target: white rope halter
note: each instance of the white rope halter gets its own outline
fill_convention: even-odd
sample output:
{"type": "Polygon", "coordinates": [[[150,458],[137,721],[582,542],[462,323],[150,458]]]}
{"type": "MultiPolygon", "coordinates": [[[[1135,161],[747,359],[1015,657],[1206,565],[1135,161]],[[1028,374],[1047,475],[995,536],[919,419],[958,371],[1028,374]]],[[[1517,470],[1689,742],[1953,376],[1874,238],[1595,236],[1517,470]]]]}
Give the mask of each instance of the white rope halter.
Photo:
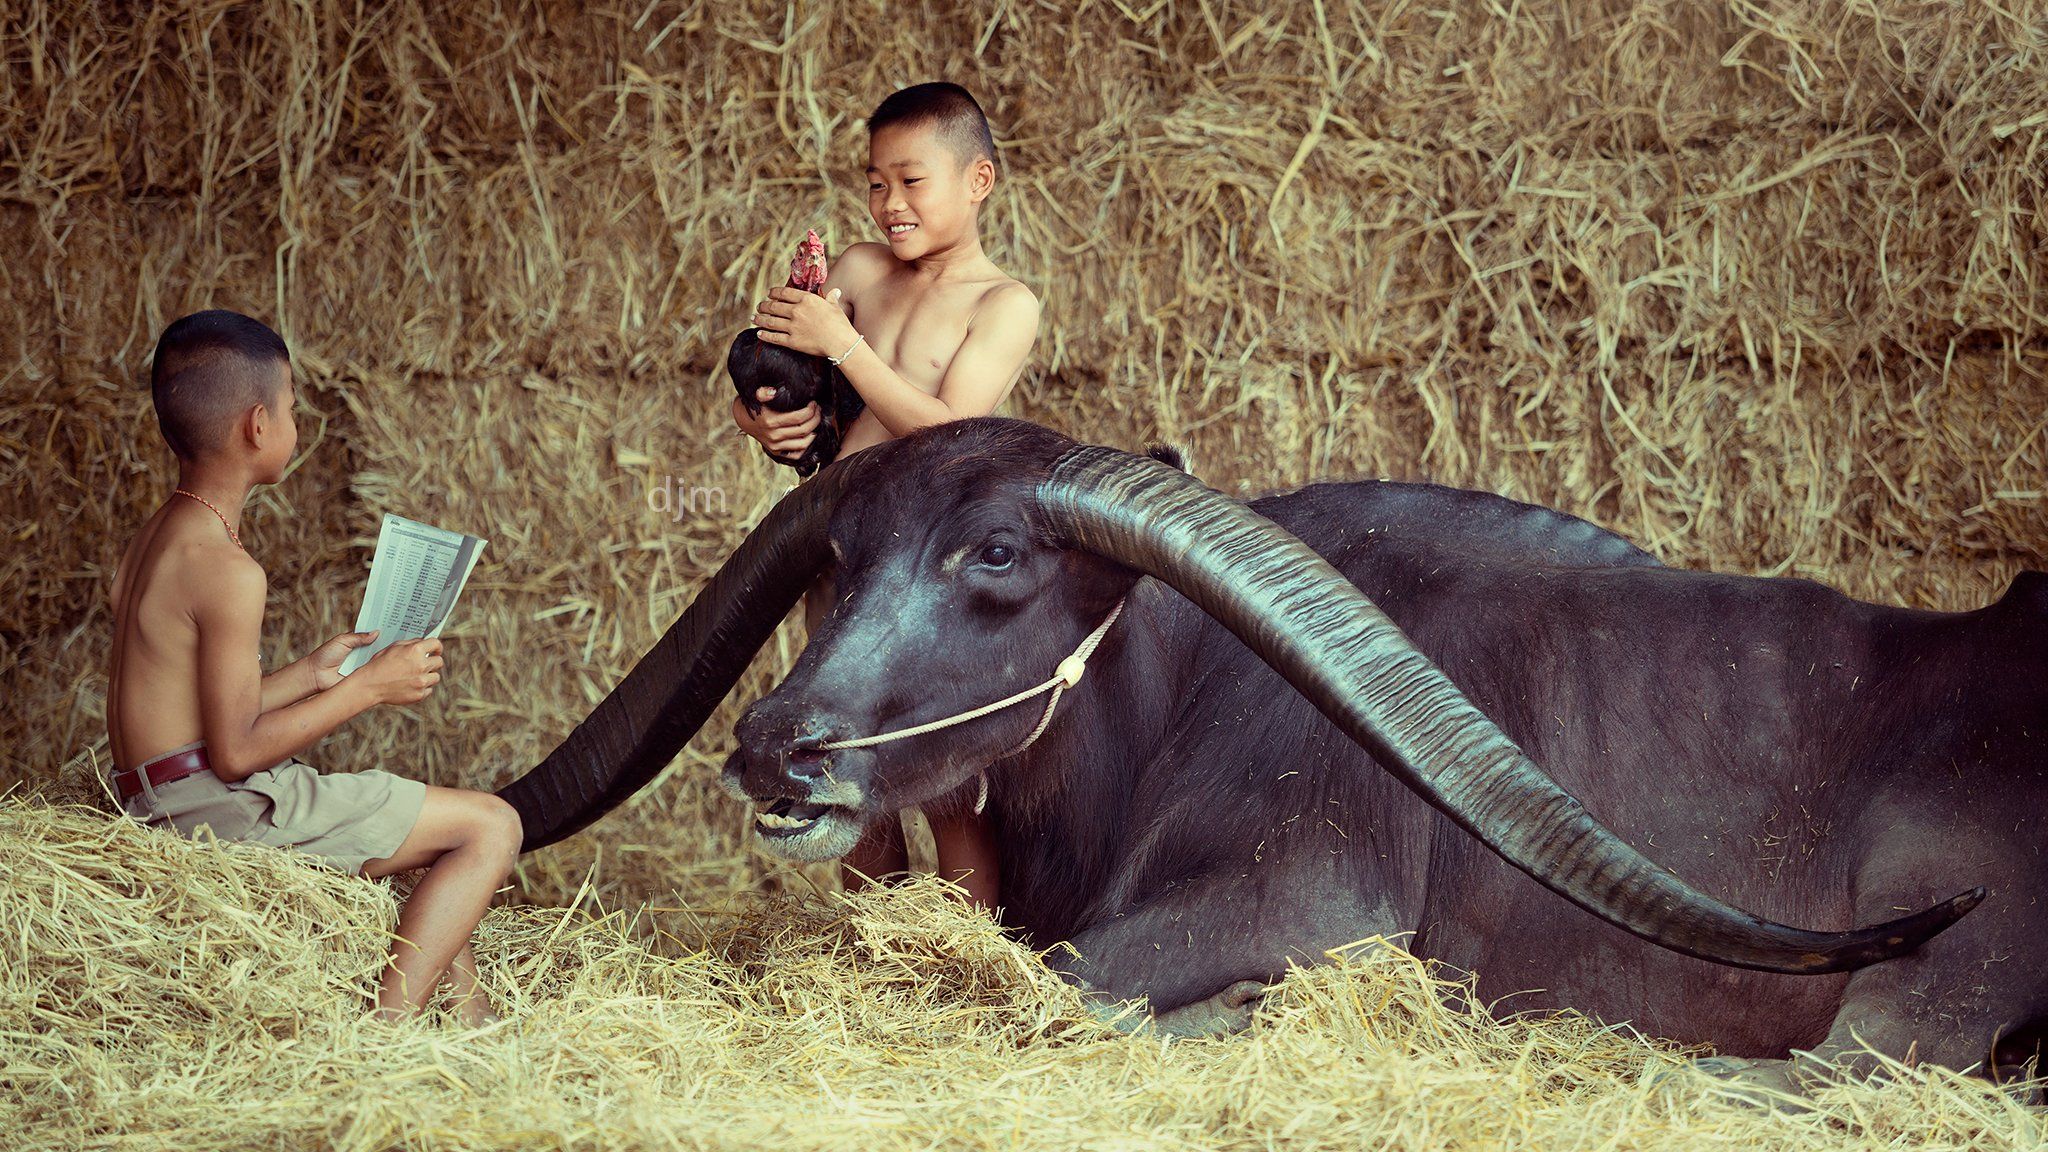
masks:
{"type": "MultiPolygon", "coordinates": [[[[1061,694],[1076,685],[1082,677],[1086,662],[1124,606],[1124,599],[1120,599],[1107,616],[1056,669],[1055,674],[1045,682],[995,702],[945,718],[898,730],[864,737],[827,742],[814,746],[823,750],[866,747],[909,737],[944,728],[983,716],[1049,690],[1051,694],[1036,726],[1023,741],[993,759],[998,760],[1015,755],[1029,747],[1047,727],[1061,694]]],[[[979,792],[974,811],[978,816],[987,804],[988,786],[985,771],[979,776],[979,792]]]]}

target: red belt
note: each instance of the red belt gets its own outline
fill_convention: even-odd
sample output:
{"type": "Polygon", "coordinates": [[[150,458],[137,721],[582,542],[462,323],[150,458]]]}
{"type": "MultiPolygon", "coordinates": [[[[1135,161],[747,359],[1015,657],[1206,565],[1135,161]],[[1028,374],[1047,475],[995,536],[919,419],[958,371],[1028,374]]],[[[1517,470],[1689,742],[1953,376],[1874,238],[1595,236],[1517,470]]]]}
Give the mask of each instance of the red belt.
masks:
{"type": "Polygon", "coordinates": [[[112,781],[118,797],[122,802],[144,791],[140,775],[147,773],[150,786],[156,788],[197,773],[211,770],[205,747],[205,745],[166,755],[145,763],[132,770],[118,771],[112,774],[112,781]]]}

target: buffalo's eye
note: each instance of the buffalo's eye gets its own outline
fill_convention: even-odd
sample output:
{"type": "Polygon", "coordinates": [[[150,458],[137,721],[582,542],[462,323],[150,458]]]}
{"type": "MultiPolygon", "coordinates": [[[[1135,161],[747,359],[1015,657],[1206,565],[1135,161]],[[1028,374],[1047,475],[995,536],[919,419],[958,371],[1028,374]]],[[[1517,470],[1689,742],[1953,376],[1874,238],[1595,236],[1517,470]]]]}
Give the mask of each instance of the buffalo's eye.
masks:
{"type": "Polygon", "coordinates": [[[1008,544],[992,543],[982,549],[978,558],[980,563],[987,567],[1000,570],[1009,567],[1015,559],[1015,551],[1008,544]]]}

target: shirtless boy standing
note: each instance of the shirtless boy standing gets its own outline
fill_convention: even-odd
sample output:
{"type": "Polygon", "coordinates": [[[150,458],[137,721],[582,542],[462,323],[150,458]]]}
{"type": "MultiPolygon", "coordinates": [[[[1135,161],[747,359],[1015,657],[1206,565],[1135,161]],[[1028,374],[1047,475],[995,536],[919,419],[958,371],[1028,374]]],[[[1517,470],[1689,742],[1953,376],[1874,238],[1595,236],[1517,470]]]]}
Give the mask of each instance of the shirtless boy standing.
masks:
{"type": "Polygon", "coordinates": [[[350,651],[374,640],[374,633],[341,633],[281,670],[265,675],[258,666],[267,577],[238,539],[243,507],[252,486],[279,482],[296,451],[295,390],[287,346],[267,325],[234,312],[215,310],[188,315],[167,327],[156,348],[150,386],[160,429],[178,461],[177,489],[141,528],[121,559],[112,591],[113,635],[107,706],[115,794],[131,817],[192,837],[204,825],[220,840],[249,840],[306,852],[328,866],[373,878],[428,866],[402,911],[391,961],[383,972],[375,1017],[390,1020],[415,1016],[445,973],[462,1022],[475,1025],[498,1019],[477,983],[469,936],[517,857],[524,833],[516,810],[493,794],[436,787],[380,770],[323,775],[294,758],[349,719],[379,704],[409,704],[426,698],[440,678],[442,643],[436,638],[392,644],[345,679],[338,668],[350,651]]]}
{"type": "MultiPolygon", "coordinates": [[[[984,253],[978,237],[978,214],[996,179],[996,153],[986,117],[970,94],[955,83],[924,83],[885,98],[869,119],[868,208],[887,241],[853,244],[832,260],[822,295],[785,287],[774,288],[752,318],[764,341],[840,360],[839,368],[867,405],[844,437],[841,456],[928,425],[993,413],[1020,376],[1037,332],[1041,307],[1030,289],[1001,271],[984,253]]],[[[971,800],[956,795],[929,813],[940,874],[961,884],[983,908],[995,908],[999,891],[995,845],[986,817],[971,812],[971,800]]],[[[817,404],[786,414],[765,409],[757,422],[735,397],[733,419],[771,453],[794,457],[808,445],[821,416],[817,404]]],[[[903,870],[908,860],[899,823],[887,820],[872,828],[846,860],[849,884],[903,870]]],[[[832,601],[830,583],[822,577],[806,594],[806,625],[813,633],[832,601]]]]}

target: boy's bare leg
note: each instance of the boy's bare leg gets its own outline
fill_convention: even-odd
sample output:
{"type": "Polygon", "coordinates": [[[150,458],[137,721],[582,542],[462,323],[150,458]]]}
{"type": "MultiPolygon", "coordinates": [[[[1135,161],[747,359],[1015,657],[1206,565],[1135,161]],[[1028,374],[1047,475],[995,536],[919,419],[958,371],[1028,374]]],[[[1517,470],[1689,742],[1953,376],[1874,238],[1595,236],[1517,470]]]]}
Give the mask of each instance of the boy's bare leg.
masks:
{"type": "Polygon", "coordinates": [[[502,1019],[490,1006],[487,996],[483,993],[476,972],[476,960],[470,944],[466,943],[449,964],[445,978],[450,988],[451,1002],[459,1019],[468,1026],[478,1026],[502,1019]]]}
{"type": "Polygon", "coordinates": [[[992,829],[986,816],[963,810],[938,814],[926,812],[933,833],[937,874],[961,886],[980,909],[993,913],[998,900],[999,885],[997,849],[992,829]]]}
{"type": "Polygon", "coordinates": [[[859,891],[889,875],[907,872],[909,863],[900,817],[893,813],[870,823],[853,850],[841,862],[842,886],[848,891],[859,891]]]}
{"type": "Polygon", "coordinates": [[[806,590],[803,599],[804,616],[806,629],[806,643],[817,634],[820,624],[833,605],[835,594],[835,584],[828,575],[820,574],[806,590]]]}
{"type": "MultiPolygon", "coordinates": [[[[428,786],[426,800],[414,829],[393,856],[367,862],[361,874],[372,879],[423,866],[429,868],[402,908],[390,962],[383,971],[375,1017],[386,1020],[405,1019],[418,1013],[457,954],[467,949],[469,937],[512,867],[523,839],[523,826],[514,808],[493,794],[428,786]]],[[[467,967],[473,990],[473,962],[467,967]]]]}

